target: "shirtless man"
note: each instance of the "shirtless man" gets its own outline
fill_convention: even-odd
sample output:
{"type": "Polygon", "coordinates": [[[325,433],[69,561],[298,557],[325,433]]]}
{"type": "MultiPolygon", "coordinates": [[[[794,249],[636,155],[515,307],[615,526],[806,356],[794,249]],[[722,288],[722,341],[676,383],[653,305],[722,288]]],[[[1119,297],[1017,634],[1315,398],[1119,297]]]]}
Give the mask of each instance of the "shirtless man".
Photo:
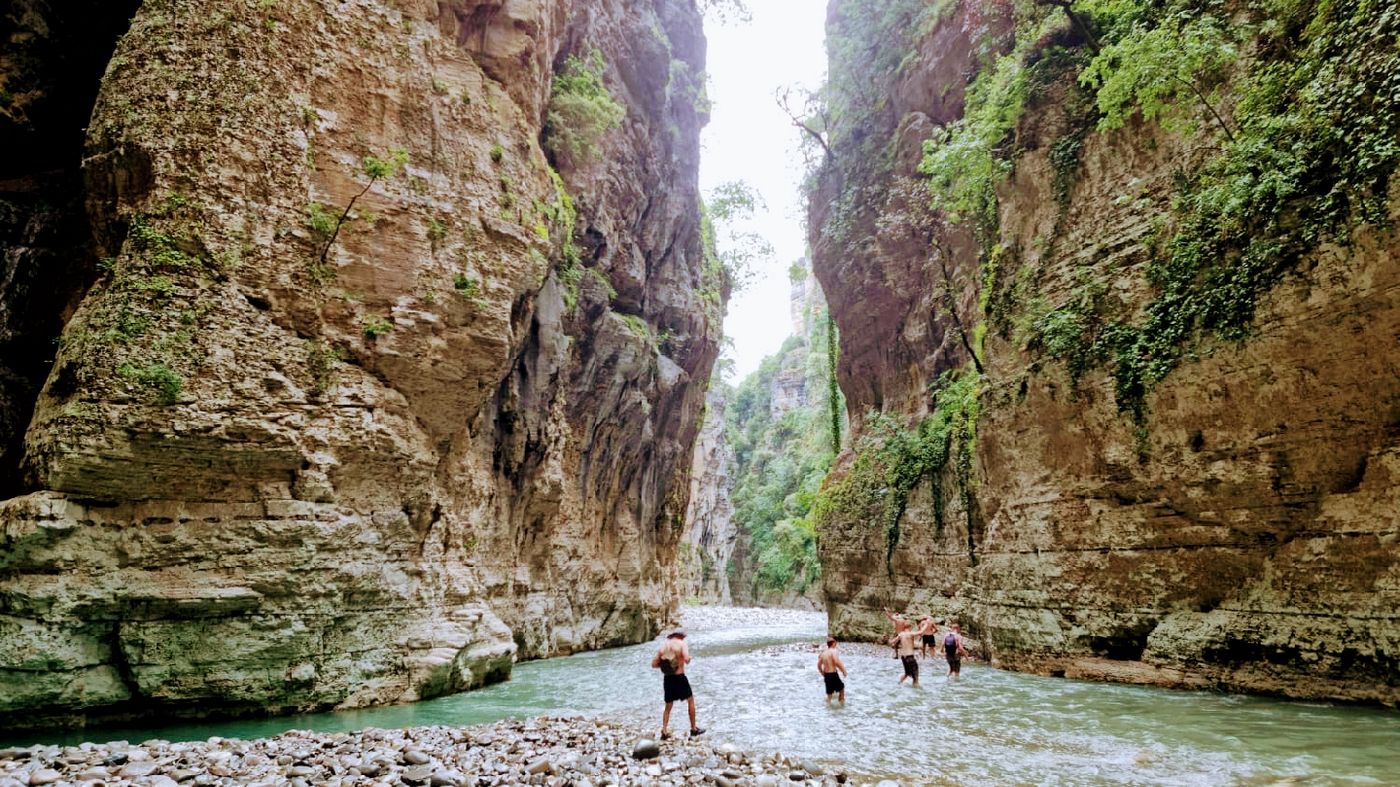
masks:
{"type": "Polygon", "coordinates": [[[938,623],[930,617],[927,616],[921,619],[918,631],[921,643],[920,654],[923,657],[928,657],[928,649],[932,647],[936,655],[938,648],[938,632],[939,628],[938,623]]]}
{"type": "Polygon", "coordinates": [[[659,648],[651,663],[651,667],[660,669],[663,674],[664,707],[660,739],[665,740],[670,738],[669,721],[674,701],[687,700],[690,725],[690,737],[697,737],[705,732],[696,725],[696,709],[694,697],[688,679],[684,673],[686,665],[692,660],[689,651],[684,632],[676,631],[669,635],[659,648]]]}
{"type": "MultiPolygon", "coordinates": [[[[887,607],[883,609],[884,613],[894,626],[896,636],[898,635],[901,625],[907,624],[902,614],[893,612],[887,607]]],[[[899,658],[898,649],[896,646],[895,651],[895,658],[899,658]]]]}
{"type": "Polygon", "coordinates": [[[958,623],[950,624],[950,630],[944,640],[945,653],[949,666],[948,681],[954,681],[958,680],[960,673],[961,658],[967,655],[958,623]]]}
{"type": "Polygon", "coordinates": [[[830,707],[833,694],[839,695],[839,700],[843,707],[845,702],[845,685],[840,676],[847,676],[847,669],[837,653],[837,641],[833,638],[828,638],[826,642],[826,648],[819,653],[817,668],[824,678],[827,704],[830,707]]]}
{"type": "Polygon", "coordinates": [[[896,649],[896,654],[901,660],[905,670],[898,681],[902,684],[905,678],[912,678],[912,686],[919,687],[918,662],[914,654],[916,633],[911,624],[902,619],[896,622],[896,635],[888,643],[896,649]]]}

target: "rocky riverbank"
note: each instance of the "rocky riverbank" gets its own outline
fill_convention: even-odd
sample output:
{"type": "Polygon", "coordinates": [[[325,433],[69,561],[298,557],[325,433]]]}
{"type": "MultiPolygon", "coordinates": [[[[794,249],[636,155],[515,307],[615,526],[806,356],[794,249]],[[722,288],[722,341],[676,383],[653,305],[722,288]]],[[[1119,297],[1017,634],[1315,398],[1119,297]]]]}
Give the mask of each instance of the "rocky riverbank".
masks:
{"type": "Polygon", "coordinates": [[[696,784],[769,786],[797,782],[819,785],[847,784],[847,774],[834,773],[775,754],[754,755],[729,744],[701,739],[678,738],[657,743],[641,728],[612,721],[550,717],[462,728],[438,726],[394,730],[368,729],[352,733],[318,733],[291,731],[275,737],[248,741],[215,737],[202,742],[86,743],[76,746],[38,746],[0,751],[0,787],[79,784],[92,786],[147,785],[151,787],[256,785],[335,786],[484,787],[488,785],[671,785],[696,784]]]}

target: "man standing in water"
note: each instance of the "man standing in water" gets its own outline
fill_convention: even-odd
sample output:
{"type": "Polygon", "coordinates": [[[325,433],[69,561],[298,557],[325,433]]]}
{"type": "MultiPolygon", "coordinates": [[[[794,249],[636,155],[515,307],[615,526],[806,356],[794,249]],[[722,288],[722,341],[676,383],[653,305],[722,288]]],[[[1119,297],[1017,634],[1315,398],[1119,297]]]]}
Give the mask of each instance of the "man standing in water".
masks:
{"type": "Polygon", "coordinates": [[[901,619],[896,622],[896,635],[888,643],[896,649],[896,654],[901,660],[905,671],[899,680],[900,684],[907,678],[912,678],[912,686],[919,687],[918,662],[914,654],[916,634],[911,624],[901,619]]]}
{"type": "Polygon", "coordinates": [[[826,647],[819,654],[817,666],[825,681],[826,701],[830,707],[833,694],[838,694],[840,703],[844,706],[845,702],[845,685],[840,677],[847,675],[847,669],[837,653],[837,641],[833,638],[827,638],[826,647]]]}
{"type": "Polygon", "coordinates": [[[921,644],[920,649],[920,655],[926,658],[928,655],[928,648],[933,647],[936,656],[938,644],[938,623],[931,618],[927,616],[921,619],[918,632],[921,644]]]}
{"type": "Polygon", "coordinates": [[[958,623],[951,623],[949,632],[944,639],[945,654],[949,666],[948,681],[956,681],[960,675],[961,658],[967,655],[958,623]]]}
{"type": "Polygon", "coordinates": [[[669,738],[669,721],[674,701],[687,700],[690,726],[690,737],[700,736],[705,731],[697,727],[695,702],[688,678],[684,675],[685,666],[692,660],[686,642],[684,632],[676,631],[669,634],[658,650],[652,661],[652,667],[660,669],[663,675],[663,687],[665,704],[660,737],[663,741],[669,738]]]}

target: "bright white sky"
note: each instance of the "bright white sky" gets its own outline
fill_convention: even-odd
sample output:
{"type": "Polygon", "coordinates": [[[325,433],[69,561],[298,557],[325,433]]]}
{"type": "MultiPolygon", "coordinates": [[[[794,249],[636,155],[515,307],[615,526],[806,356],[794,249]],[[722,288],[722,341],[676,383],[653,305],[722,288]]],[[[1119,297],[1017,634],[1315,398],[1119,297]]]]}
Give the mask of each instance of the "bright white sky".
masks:
{"type": "Polygon", "coordinates": [[[726,354],[736,361],[736,382],[756,369],[763,357],[777,351],[790,332],[788,267],[806,252],[803,203],[798,189],[804,170],[799,150],[799,133],[775,103],[775,92],[780,86],[797,84],[814,90],[822,82],[826,67],[824,47],[825,2],[821,0],[748,0],[753,22],[720,23],[707,19],[709,95],[713,103],[710,123],[702,132],[700,182],[703,193],[726,181],[744,180],[760,194],[768,206],[748,229],[764,236],[775,249],[775,257],[757,269],[755,280],[731,299],[724,329],[734,346],[726,354]]]}

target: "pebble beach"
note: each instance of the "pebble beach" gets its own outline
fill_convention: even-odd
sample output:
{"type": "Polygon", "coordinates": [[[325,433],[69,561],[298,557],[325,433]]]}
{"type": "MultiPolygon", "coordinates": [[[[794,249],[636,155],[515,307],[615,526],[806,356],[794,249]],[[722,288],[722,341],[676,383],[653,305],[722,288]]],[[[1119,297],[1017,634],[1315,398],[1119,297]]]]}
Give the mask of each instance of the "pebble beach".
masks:
{"type": "Polygon", "coordinates": [[[352,733],[316,733],[293,731],[259,741],[216,738],[198,742],[86,743],[76,746],[38,746],[0,750],[0,787],[47,785],[83,785],[87,787],[277,786],[454,787],[501,785],[540,785],[582,787],[609,785],[751,785],[761,787],[798,783],[825,785],[856,783],[845,775],[775,754],[757,755],[730,744],[680,736],[656,742],[651,731],[609,720],[549,717],[469,727],[424,727],[399,730],[367,729],[352,733]]]}

